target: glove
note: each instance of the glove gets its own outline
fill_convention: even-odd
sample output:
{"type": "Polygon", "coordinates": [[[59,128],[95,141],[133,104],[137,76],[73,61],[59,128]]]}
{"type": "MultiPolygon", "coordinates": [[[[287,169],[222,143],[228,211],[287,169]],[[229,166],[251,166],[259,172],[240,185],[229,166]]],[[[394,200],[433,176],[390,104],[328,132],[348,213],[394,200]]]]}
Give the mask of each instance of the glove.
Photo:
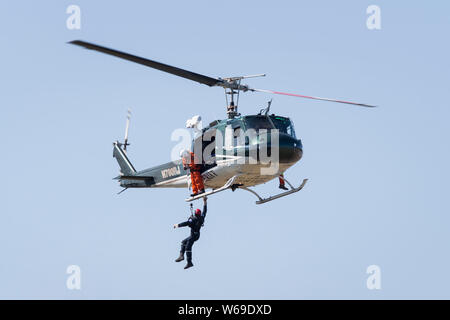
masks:
{"type": "Polygon", "coordinates": [[[173,227],[174,229],[177,228],[178,228],[178,224],[175,224],[173,227]]]}

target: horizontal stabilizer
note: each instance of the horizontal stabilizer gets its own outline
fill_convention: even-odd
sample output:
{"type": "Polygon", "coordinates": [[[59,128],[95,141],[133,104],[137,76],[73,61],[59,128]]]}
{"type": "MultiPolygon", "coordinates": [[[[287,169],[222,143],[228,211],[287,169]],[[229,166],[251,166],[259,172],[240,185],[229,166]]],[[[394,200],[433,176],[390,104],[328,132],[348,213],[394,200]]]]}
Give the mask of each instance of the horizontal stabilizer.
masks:
{"type": "Polygon", "coordinates": [[[147,181],[153,181],[154,179],[155,178],[151,176],[147,176],[129,175],[123,175],[115,178],[115,179],[120,180],[130,180],[147,181]]]}

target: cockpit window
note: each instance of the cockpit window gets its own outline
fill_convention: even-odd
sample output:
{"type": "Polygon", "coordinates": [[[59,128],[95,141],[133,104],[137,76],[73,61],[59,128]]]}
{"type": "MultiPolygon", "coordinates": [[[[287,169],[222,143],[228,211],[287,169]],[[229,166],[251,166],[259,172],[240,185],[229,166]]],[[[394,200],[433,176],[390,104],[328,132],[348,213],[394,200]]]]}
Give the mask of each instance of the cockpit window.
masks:
{"type": "Polygon", "coordinates": [[[295,138],[295,132],[294,127],[292,121],[288,118],[271,115],[270,118],[277,129],[282,133],[284,133],[289,135],[295,138]]]}
{"type": "Polygon", "coordinates": [[[251,129],[259,130],[261,129],[265,129],[269,130],[274,128],[273,127],[271,121],[265,116],[249,116],[245,117],[246,130],[251,129]]]}

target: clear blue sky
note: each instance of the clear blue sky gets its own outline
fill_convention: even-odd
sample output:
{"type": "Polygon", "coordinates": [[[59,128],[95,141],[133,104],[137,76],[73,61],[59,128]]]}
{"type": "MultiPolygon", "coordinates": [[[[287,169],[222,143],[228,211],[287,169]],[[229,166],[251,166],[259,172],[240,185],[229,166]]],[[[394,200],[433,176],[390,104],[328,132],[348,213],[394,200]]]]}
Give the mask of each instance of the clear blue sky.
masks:
{"type": "MultiPolygon", "coordinates": [[[[0,81],[2,161],[0,232],[0,298],[178,298],[266,298],[270,299],[337,298],[450,298],[449,219],[449,140],[450,4],[443,1],[426,4],[420,1],[369,1],[218,1],[128,2],[119,5],[110,1],[5,1],[0,4],[1,64],[0,81]],[[74,38],[91,41],[212,76],[232,76],[267,72],[268,77],[247,81],[256,87],[372,103],[382,107],[373,109],[274,96],[273,111],[292,118],[304,146],[304,158],[285,175],[297,185],[304,178],[311,179],[302,192],[258,207],[252,195],[241,191],[221,193],[209,199],[209,214],[199,242],[194,245],[194,268],[187,271],[172,261],[177,257],[180,242],[188,233],[187,229],[172,230],[172,224],[185,220],[190,212],[184,200],[188,190],[130,190],[118,196],[119,186],[112,179],[119,171],[112,155],[112,141],[123,136],[126,108],[133,108],[129,155],[138,170],[170,160],[172,130],[183,127],[186,119],[198,113],[207,121],[224,117],[224,92],[151,69],[65,44],[74,38]],[[366,7],[372,3],[381,7],[382,29],[374,32],[366,28],[366,7]],[[81,30],[66,29],[66,7],[72,3],[82,7],[81,30]],[[80,265],[82,273],[82,290],[66,290],[67,265],[80,265]],[[381,267],[382,290],[366,289],[366,267],[373,264],[381,267]]],[[[240,99],[242,113],[256,113],[271,96],[248,93],[240,99]]],[[[278,191],[276,181],[257,188],[264,196],[278,191]]]]}

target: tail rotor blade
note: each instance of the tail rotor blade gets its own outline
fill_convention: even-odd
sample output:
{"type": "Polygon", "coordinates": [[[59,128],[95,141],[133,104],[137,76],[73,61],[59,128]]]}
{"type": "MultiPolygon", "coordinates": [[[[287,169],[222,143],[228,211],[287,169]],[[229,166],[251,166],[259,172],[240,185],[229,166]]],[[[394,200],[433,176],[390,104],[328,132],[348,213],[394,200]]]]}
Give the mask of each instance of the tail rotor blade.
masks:
{"type": "Polygon", "coordinates": [[[302,95],[298,94],[288,93],[270,90],[260,89],[249,89],[249,91],[257,92],[261,92],[275,94],[290,96],[309,99],[325,101],[347,104],[365,107],[375,107],[377,106],[347,101],[340,100],[336,99],[325,98],[310,96],[302,95]]]}
{"type": "Polygon", "coordinates": [[[126,126],[125,130],[124,145],[124,151],[126,151],[128,145],[128,135],[130,122],[131,114],[131,109],[128,109],[127,116],[126,126]]]}

